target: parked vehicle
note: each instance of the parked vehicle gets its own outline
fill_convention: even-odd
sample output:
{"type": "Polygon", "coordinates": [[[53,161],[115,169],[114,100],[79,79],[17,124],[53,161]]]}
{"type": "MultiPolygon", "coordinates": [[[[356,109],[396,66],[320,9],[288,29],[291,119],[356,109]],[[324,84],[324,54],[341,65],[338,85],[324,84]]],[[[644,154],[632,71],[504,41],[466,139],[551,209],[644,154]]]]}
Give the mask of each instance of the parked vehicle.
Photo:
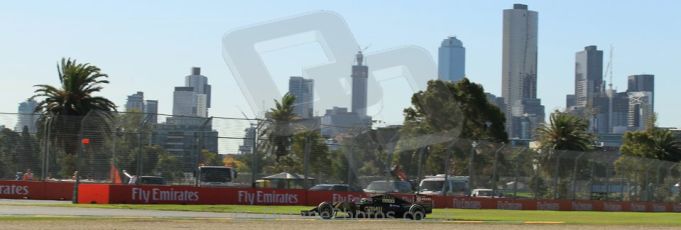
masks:
{"type": "Polygon", "coordinates": [[[237,186],[234,182],[237,176],[237,171],[231,167],[219,166],[200,166],[198,169],[199,176],[198,177],[197,185],[201,187],[226,187],[237,186]]]}
{"type": "Polygon", "coordinates": [[[472,189],[471,196],[473,197],[490,198],[503,197],[503,194],[496,192],[496,195],[495,192],[491,189],[474,189],[473,191],[472,189]]]}
{"type": "Polygon", "coordinates": [[[367,193],[413,193],[412,184],[406,181],[392,181],[380,180],[378,181],[374,181],[369,184],[363,191],[367,193]]]}
{"type": "Polygon", "coordinates": [[[309,191],[331,191],[350,192],[360,192],[363,190],[353,188],[347,184],[319,184],[310,188],[309,191]]]}
{"type": "Polygon", "coordinates": [[[468,176],[447,176],[446,179],[444,174],[439,174],[434,176],[426,176],[426,178],[420,181],[419,188],[419,194],[430,195],[453,195],[464,196],[468,194],[470,190],[468,182],[469,178],[468,176]]]}
{"type": "Polygon", "coordinates": [[[142,176],[140,177],[139,178],[139,184],[148,185],[165,185],[166,183],[164,178],[163,177],[155,176],[142,176]]]}

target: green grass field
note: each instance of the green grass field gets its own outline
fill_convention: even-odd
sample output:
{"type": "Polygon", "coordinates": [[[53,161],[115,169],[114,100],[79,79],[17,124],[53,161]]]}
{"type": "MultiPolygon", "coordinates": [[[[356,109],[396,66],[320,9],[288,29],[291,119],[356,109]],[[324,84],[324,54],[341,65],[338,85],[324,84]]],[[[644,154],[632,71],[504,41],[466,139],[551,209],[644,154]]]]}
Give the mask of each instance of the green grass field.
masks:
{"type": "MultiPolygon", "coordinates": [[[[681,214],[677,213],[651,213],[629,212],[599,212],[577,211],[525,211],[503,210],[482,210],[460,209],[435,209],[432,214],[427,217],[430,219],[464,221],[478,221],[506,223],[545,222],[556,222],[568,224],[611,225],[650,225],[681,226],[681,214]]],[[[172,211],[193,211],[210,212],[239,213],[282,214],[298,215],[300,211],[312,208],[307,206],[261,206],[239,205],[146,205],[124,204],[38,204],[46,206],[95,208],[130,209],[138,209],[172,211]]]]}

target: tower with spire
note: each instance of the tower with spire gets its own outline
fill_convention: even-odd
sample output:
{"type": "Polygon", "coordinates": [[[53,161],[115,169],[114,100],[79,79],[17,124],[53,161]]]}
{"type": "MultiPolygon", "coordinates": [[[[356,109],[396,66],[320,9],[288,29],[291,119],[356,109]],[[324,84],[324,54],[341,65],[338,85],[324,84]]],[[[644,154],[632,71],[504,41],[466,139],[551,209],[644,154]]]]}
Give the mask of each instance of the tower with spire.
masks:
{"type": "Polygon", "coordinates": [[[367,86],[368,80],[368,66],[364,65],[364,56],[361,50],[355,55],[356,62],[352,67],[352,72],[351,76],[352,80],[352,97],[351,112],[355,113],[360,116],[363,117],[367,115],[367,100],[368,90],[367,86]]]}

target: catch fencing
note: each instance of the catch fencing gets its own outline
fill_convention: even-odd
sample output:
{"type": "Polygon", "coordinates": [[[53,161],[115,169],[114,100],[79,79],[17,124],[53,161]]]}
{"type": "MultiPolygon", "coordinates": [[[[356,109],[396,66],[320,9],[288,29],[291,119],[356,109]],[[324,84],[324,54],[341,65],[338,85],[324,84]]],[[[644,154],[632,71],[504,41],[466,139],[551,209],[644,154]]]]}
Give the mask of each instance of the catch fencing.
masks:
{"type": "Polygon", "coordinates": [[[205,118],[136,113],[119,113],[113,114],[95,112],[82,116],[33,116],[29,114],[0,114],[0,125],[6,125],[0,132],[0,180],[73,181],[74,172],[78,170],[82,183],[127,183],[128,177],[124,174],[161,177],[170,185],[197,185],[197,167],[204,165],[228,166],[238,170],[238,175],[230,186],[248,188],[336,190],[411,193],[418,191],[438,195],[467,196],[479,188],[477,195],[514,199],[555,200],[574,200],[679,202],[681,198],[679,194],[680,168],[678,163],[620,155],[618,151],[601,148],[588,152],[549,150],[516,146],[514,141],[506,143],[455,138],[451,132],[422,135],[408,135],[401,126],[390,126],[371,129],[367,123],[351,126],[335,126],[322,119],[285,123],[256,119],[211,117],[205,118]],[[439,183],[445,176],[450,183],[439,183]]]}

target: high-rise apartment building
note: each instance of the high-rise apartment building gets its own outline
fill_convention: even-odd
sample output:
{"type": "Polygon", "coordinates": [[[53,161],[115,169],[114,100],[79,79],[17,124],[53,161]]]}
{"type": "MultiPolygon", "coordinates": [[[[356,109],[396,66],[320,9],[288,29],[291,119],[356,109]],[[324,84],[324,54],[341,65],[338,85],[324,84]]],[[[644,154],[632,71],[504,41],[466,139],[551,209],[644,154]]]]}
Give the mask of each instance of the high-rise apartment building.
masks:
{"type": "Polygon", "coordinates": [[[438,50],[438,79],[441,80],[454,81],[459,81],[465,77],[465,49],[461,41],[455,37],[448,37],[442,41],[441,45],[438,50]]]}
{"type": "Polygon", "coordinates": [[[313,117],[314,107],[313,105],[314,101],[314,80],[310,79],[306,79],[302,77],[296,76],[292,76],[289,80],[289,93],[295,97],[294,107],[294,111],[299,117],[304,119],[308,119],[313,117]]]}

